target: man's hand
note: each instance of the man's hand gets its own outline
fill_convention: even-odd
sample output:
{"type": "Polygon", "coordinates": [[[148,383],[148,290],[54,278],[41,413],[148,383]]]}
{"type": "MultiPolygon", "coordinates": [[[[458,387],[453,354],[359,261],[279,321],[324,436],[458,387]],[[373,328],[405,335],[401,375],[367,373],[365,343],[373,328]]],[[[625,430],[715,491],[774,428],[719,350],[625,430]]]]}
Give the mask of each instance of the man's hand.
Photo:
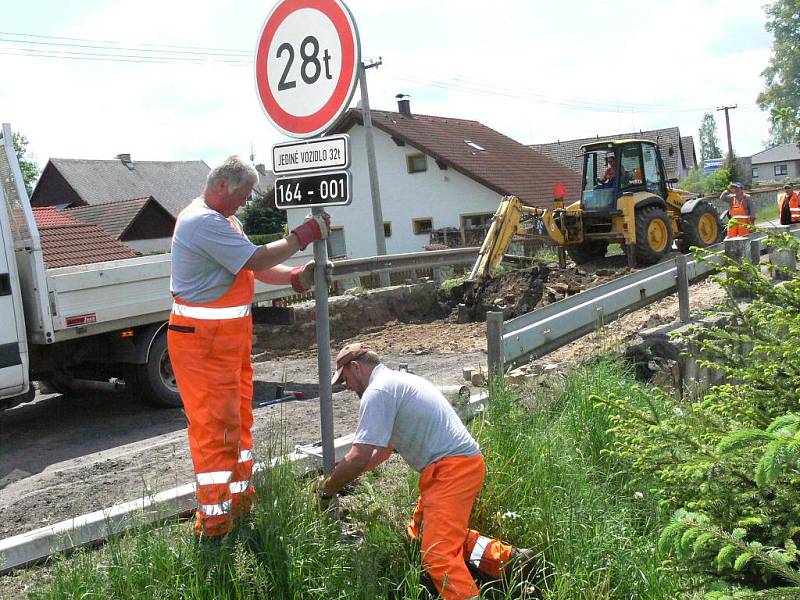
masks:
{"type": "Polygon", "coordinates": [[[319,509],[324,512],[329,509],[334,499],[335,495],[329,495],[324,492],[329,479],[329,477],[322,475],[316,478],[312,484],[311,489],[317,502],[319,509]]]}
{"type": "MultiPolygon", "coordinates": [[[[299,293],[303,293],[314,287],[315,279],[315,261],[311,260],[304,265],[292,268],[290,275],[290,281],[293,289],[299,293]]],[[[332,275],[334,266],[331,261],[327,261],[325,269],[325,277],[327,285],[330,286],[332,282],[332,275]]]]}
{"type": "Polygon", "coordinates": [[[318,215],[308,215],[305,221],[291,232],[298,238],[301,249],[305,249],[310,242],[327,239],[330,232],[330,215],[324,211],[318,215]]]}

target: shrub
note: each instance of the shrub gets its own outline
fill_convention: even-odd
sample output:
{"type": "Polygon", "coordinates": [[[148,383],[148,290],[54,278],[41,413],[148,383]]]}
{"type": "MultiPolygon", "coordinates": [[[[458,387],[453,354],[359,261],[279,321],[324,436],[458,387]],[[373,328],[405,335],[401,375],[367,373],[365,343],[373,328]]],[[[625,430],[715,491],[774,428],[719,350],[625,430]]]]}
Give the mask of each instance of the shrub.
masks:
{"type": "MultiPolygon", "coordinates": [[[[598,401],[612,411],[613,455],[641,473],[653,472],[655,479],[651,490],[669,510],[682,510],[662,535],[662,547],[671,548],[692,568],[705,573],[721,573],[727,582],[758,589],[799,583],[786,573],[796,573],[797,555],[793,548],[800,542],[800,515],[797,510],[797,495],[800,490],[800,472],[797,467],[800,448],[798,401],[800,394],[800,367],[796,360],[800,343],[800,279],[796,275],[784,285],[774,286],[755,265],[727,260],[715,278],[728,292],[727,300],[713,312],[721,318],[716,325],[703,329],[695,326],[685,340],[700,366],[719,371],[725,382],[710,388],[703,398],[675,400],[658,391],[644,408],[627,394],[609,394],[598,401]],[[743,306],[734,298],[744,291],[757,299],[743,306]],[[775,560],[764,560],[759,552],[775,560]],[[787,568],[778,569],[776,561],[787,568]]],[[[788,234],[768,238],[768,244],[798,251],[798,242],[788,234]]]]}

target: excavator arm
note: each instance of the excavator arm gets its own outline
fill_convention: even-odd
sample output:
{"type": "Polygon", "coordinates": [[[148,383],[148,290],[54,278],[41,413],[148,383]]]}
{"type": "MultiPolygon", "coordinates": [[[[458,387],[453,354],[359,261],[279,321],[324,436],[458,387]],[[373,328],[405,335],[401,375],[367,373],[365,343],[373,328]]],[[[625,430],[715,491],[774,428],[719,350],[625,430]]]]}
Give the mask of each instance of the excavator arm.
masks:
{"type": "Polygon", "coordinates": [[[557,244],[563,244],[565,240],[564,227],[558,222],[564,213],[563,209],[549,210],[526,206],[515,196],[504,196],[492,220],[473,267],[467,281],[475,281],[492,277],[495,273],[515,234],[531,233],[535,236],[549,238],[557,244]],[[536,225],[532,231],[528,231],[523,227],[523,222],[531,219],[536,220],[536,225]]]}

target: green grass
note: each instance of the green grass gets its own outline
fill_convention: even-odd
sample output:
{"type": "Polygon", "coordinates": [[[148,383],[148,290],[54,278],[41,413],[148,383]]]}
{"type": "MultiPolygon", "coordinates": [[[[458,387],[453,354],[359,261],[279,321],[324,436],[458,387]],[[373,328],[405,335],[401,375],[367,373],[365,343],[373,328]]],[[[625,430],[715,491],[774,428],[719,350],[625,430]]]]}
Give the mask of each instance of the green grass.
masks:
{"type": "Polygon", "coordinates": [[[763,207],[757,211],[756,218],[756,224],[764,221],[773,221],[778,222],[780,217],[779,212],[779,208],[777,204],[763,207]]]}
{"type": "MultiPolygon", "coordinates": [[[[415,501],[416,476],[394,458],[388,466],[367,475],[343,502],[349,524],[361,533],[354,538],[343,536],[337,523],[317,513],[307,489],[308,480],[299,479],[288,465],[261,474],[257,485],[259,502],[251,519],[217,546],[196,544],[189,523],[178,522],[114,538],[100,551],[80,551],[67,558],[55,559],[48,582],[30,596],[37,599],[256,599],[428,599],[420,583],[420,564],[416,549],[401,534],[415,501]]],[[[664,569],[655,547],[659,529],[666,519],[657,509],[657,500],[625,488],[632,475],[603,452],[612,441],[606,414],[588,401],[589,395],[648,393],[615,364],[601,362],[574,373],[556,390],[541,387],[521,392],[501,386],[488,412],[470,425],[487,457],[487,478],[473,516],[473,524],[482,531],[518,545],[539,549],[554,566],[555,576],[544,599],[688,598],[683,573],[664,569]]],[[[510,590],[502,598],[517,597],[510,590]]]]}

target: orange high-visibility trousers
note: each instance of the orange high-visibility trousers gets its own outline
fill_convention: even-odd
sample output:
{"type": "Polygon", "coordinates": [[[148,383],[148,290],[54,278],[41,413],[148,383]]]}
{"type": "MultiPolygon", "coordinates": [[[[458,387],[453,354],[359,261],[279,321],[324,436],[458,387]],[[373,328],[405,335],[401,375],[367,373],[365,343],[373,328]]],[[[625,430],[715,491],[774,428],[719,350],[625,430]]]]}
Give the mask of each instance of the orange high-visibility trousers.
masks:
{"type": "Polygon", "coordinates": [[[444,600],[463,600],[478,596],[478,589],[466,565],[466,560],[492,577],[500,577],[503,566],[510,558],[512,547],[498,540],[486,537],[476,531],[468,529],[468,522],[475,498],[483,482],[485,469],[482,454],[471,456],[457,456],[444,458],[429,465],[421,472],[419,483],[420,495],[412,520],[408,526],[409,537],[417,540],[422,529],[421,550],[424,569],[429,573],[444,600]]]}
{"type": "Polygon", "coordinates": [[[252,340],[252,321],[250,313],[253,296],[253,272],[241,270],[227,293],[213,302],[205,304],[188,304],[176,298],[168,328],[168,347],[171,361],[189,424],[188,437],[195,473],[198,504],[195,521],[195,533],[212,537],[226,534],[234,518],[250,511],[255,493],[251,480],[253,461],[252,365],[250,359],[252,340]]]}

